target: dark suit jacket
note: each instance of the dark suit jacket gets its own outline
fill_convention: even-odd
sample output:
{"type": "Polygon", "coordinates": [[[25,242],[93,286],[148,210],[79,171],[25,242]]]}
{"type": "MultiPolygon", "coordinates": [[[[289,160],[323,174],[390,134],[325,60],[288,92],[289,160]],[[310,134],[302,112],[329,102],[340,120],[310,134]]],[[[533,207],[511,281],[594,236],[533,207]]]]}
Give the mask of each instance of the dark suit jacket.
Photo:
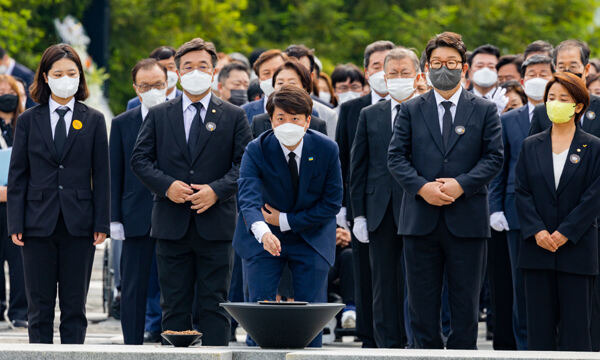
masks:
{"type": "Polygon", "coordinates": [[[578,128],[572,141],[558,188],[555,187],[550,129],[530,137],[524,141],[516,171],[516,202],[523,238],[519,260],[519,267],[529,269],[552,269],[564,272],[588,275],[598,274],[598,237],[597,218],[600,214],[600,140],[578,128]],[[541,248],[536,243],[534,235],[543,230],[547,230],[552,234],[556,229],[570,240],[565,244],[554,253],[541,248]],[[575,161],[570,160],[576,155],[575,161]]]}
{"type": "Polygon", "coordinates": [[[134,148],[131,163],[132,169],[145,186],[154,193],[154,204],[152,214],[151,236],[160,239],[180,239],[186,234],[191,217],[193,215],[198,233],[204,239],[209,240],[232,241],[236,218],[236,201],[235,196],[240,163],[244,149],[252,137],[245,114],[240,108],[212,95],[203,124],[211,122],[217,126],[213,132],[202,131],[198,141],[200,145],[197,154],[189,154],[183,119],[182,96],[151,108],[146,119],[143,123],[134,148]],[[201,215],[190,209],[191,203],[177,204],[165,197],[169,187],[176,179],[189,184],[208,184],[218,196],[218,201],[201,215]]]}
{"type": "Polygon", "coordinates": [[[241,106],[241,107],[246,113],[247,119],[250,124],[253,120],[254,116],[265,113],[265,106],[264,101],[266,101],[265,97],[263,95],[263,97],[257,100],[248,103],[241,106]]]}
{"type": "MultiPolygon", "coordinates": [[[[260,208],[266,203],[287,214],[288,221],[292,231],[303,239],[332,266],[334,262],[335,250],[336,215],[341,207],[342,195],[342,184],[337,145],[332,140],[312,130],[308,130],[304,137],[300,167],[298,196],[294,200],[291,180],[287,162],[279,142],[270,130],[264,133],[249,144],[243,157],[240,173],[238,195],[240,211],[233,247],[242,258],[248,259],[264,251],[263,247],[255,238],[251,231],[252,224],[257,221],[264,221],[260,208]]],[[[274,235],[280,239],[284,238],[279,227],[269,226],[274,235]]]]}
{"type": "Polygon", "coordinates": [[[111,186],[111,221],[122,222],[126,237],[134,237],[143,236],[149,233],[151,222],[151,217],[153,201],[151,192],[140,182],[131,169],[130,162],[133,150],[142,122],[141,106],[135,108],[125,112],[114,118],[111,125],[110,144],[111,186]]]}
{"type": "Polygon", "coordinates": [[[352,145],[355,137],[360,111],[371,104],[371,93],[362,97],[345,102],[340,107],[335,137],[339,148],[342,176],[344,183],[344,191],[343,206],[345,206],[347,211],[347,220],[354,220],[351,204],[350,195],[350,157],[352,145]]]}
{"type": "MultiPolygon", "coordinates": [[[[261,134],[266,131],[272,129],[271,121],[267,112],[262,114],[256,115],[250,125],[251,130],[252,132],[253,138],[257,138],[261,134]]],[[[327,136],[326,122],[318,117],[312,116],[309,128],[319,132],[327,136]]]]}
{"type": "MultiPolygon", "coordinates": [[[[590,95],[590,104],[583,116],[583,124],[582,129],[587,132],[595,136],[600,137],[600,97],[594,95],[590,95]]],[[[547,114],[545,104],[539,104],[534,110],[529,135],[533,135],[541,132],[551,127],[552,124],[547,114]]]]}
{"type": "Polygon", "coordinates": [[[94,231],[109,234],[110,212],[110,186],[108,144],[105,120],[101,113],[79,102],[75,102],[72,120],[63,154],[56,154],[52,133],[48,105],[38,105],[24,112],[18,119],[13,146],[8,181],[8,224],[9,234],[24,233],[24,236],[47,237],[53,233],[61,212],[69,233],[74,236],[92,236],[94,231]],[[83,126],[78,130],[73,127],[74,120],[79,120],[83,126]]]}
{"type": "Polygon", "coordinates": [[[387,100],[369,106],[361,110],[355,138],[351,149],[350,194],[354,218],[366,215],[368,230],[372,232],[378,228],[383,218],[391,199],[393,207],[394,218],[397,222],[399,217],[403,191],[399,184],[392,178],[387,165],[387,155],[390,140],[392,136],[391,101],[387,100]]]}
{"type": "Polygon", "coordinates": [[[502,130],[502,135],[504,147],[504,158],[502,170],[498,176],[490,183],[490,213],[499,212],[504,212],[506,219],[507,219],[510,230],[516,230],[520,228],[515,205],[515,171],[517,162],[521,149],[523,140],[528,136],[530,125],[528,104],[520,108],[515,109],[506,113],[501,116],[502,130]]]}
{"type": "Polygon", "coordinates": [[[26,108],[31,108],[37,104],[30,98],[29,93],[29,86],[33,83],[34,79],[34,72],[25,66],[15,61],[15,65],[11,74],[11,76],[18,77],[24,80],[26,84],[25,89],[27,96],[26,108]]]}
{"type": "MultiPolygon", "coordinates": [[[[141,102],[138,96],[136,96],[128,101],[126,110],[129,110],[141,105],[141,102]]],[[[179,89],[175,89],[176,93],[175,97],[178,97],[182,95],[182,93],[179,89]]]]}
{"type": "Polygon", "coordinates": [[[425,236],[429,234],[435,229],[440,216],[444,216],[449,231],[456,237],[486,238],[490,236],[487,186],[500,171],[503,159],[503,150],[500,121],[494,104],[463,90],[459,99],[447,148],[444,152],[434,89],[427,93],[402,104],[396,121],[389,149],[388,164],[391,173],[405,190],[400,213],[399,228],[399,235],[425,236]],[[423,185],[441,177],[455,178],[465,192],[453,204],[441,207],[430,205],[417,194],[423,185]],[[464,132],[460,136],[456,130],[458,126],[464,126],[464,132]]]}

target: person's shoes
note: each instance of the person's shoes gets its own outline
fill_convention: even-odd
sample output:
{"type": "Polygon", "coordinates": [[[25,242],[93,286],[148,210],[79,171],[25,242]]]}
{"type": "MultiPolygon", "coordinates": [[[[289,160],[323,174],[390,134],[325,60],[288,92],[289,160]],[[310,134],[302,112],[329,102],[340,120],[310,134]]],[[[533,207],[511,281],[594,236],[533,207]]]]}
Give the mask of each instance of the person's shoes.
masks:
{"type": "Polygon", "coordinates": [[[493,332],[489,330],[486,330],[486,340],[491,341],[493,340],[493,332]]]}
{"type": "Polygon", "coordinates": [[[357,327],[356,326],[356,312],[354,308],[355,307],[346,307],[343,312],[342,314],[341,321],[341,327],[345,329],[349,329],[357,327]]]}
{"type": "Polygon", "coordinates": [[[16,319],[12,320],[9,318],[8,313],[5,313],[3,317],[3,318],[8,324],[11,329],[24,328],[28,328],[28,321],[24,320],[20,320],[16,319]]]}
{"type": "Polygon", "coordinates": [[[153,332],[147,331],[145,332],[144,333],[144,337],[143,342],[146,343],[157,343],[161,342],[162,336],[161,338],[160,332],[153,332]]]}

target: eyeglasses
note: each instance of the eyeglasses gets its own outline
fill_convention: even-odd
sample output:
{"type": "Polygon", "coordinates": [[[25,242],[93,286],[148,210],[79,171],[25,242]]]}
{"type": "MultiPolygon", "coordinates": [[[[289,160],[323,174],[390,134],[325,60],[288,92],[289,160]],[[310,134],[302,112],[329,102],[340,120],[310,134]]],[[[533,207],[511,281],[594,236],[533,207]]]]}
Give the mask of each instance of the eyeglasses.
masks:
{"type": "Polygon", "coordinates": [[[140,91],[142,93],[146,92],[152,89],[155,89],[162,90],[166,88],[167,84],[166,82],[160,82],[162,83],[148,84],[143,84],[139,85],[137,84],[135,85],[140,91]]]}
{"type": "Polygon", "coordinates": [[[429,63],[430,68],[435,69],[439,69],[444,65],[450,70],[454,70],[458,68],[462,63],[462,61],[458,61],[454,60],[444,61],[434,60],[429,63]]]}

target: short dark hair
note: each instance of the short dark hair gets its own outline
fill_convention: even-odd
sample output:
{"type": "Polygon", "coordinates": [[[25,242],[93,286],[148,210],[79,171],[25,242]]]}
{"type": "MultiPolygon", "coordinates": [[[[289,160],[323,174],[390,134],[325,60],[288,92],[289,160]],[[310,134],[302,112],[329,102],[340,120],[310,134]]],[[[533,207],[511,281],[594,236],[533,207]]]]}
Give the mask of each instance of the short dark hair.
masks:
{"type": "Polygon", "coordinates": [[[258,76],[260,67],[267,61],[268,61],[276,57],[281,57],[283,61],[287,60],[287,55],[280,50],[278,49],[272,49],[262,52],[260,55],[254,62],[253,65],[253,69],[256,75],[258,76]]]}
{"type": "Polygon", "coordinates": [[[420,57],[420,68],[421,72],[425,72],[425,66],[427,63],[427,55],[425,50],[423,50],[420,57]]]}
{"type": "Polygon", "coordinates": [[[600,80],[600,74],[596,73],[598,74],[588,75],[586,78],[586,86],[588,89],[590,85],[594,82],[600,80]]]}
{"type": "Polygon", "coordinates": [[[549,42],[542,40],[536,40],[529,44],[525,49],[523,53],[524,60],[525,59],[527,59],[530,54],[533,53],[545,53],[548,57],[552,57],[553,47],[549,42]]]}
{"type": "Polygon", "coordinates": [[[517,70],[517,72],[521,73],[521,69],[523,61],[523,58],[519,55],[505,55],[500,57],[496,66],[497,71],[504,66],[511,64],[514,64],[517,70]]]}
{"type": "Polygon", "coordinates": [[[495,46],[490,44],[486,44],[478,47],[471,53],[467,60],[469,67],[471,67],[473,60],[477,55],[482,54],[487,54],[495,56],[498,60],[500,57],[500,53],[499,49],[495,46]]]}
{"type": "Polygon", "coordinates": [[[546,86],[544,97],[544,102],[547,102],[549,90],[553,84],[558,83],[564,86],[574,100],[576,104],[583,104],[584,106],[582,110],[575,114],[575,124],[579,125],[579,120],[589,105],[590,100],[590,96],[585,83],[584,80],[573,74],[568,72],[558,72],[553,74],[553,77],[546,86]]]}
{"type": "Polygon", "coordinates": [[[281,66],[274,72],[272,80],[272,86],[275,87],[277,77],[281,71],[285,69],[289,69],[295,71],[298,75],[300,79],[303,89],[305,89],[307,93],[310,93],[312,89],[312,79],[311,74],[297,59],[293,58],[288,58],[282,66],[281,66]]]}
{"type": "Polygon", "coordinates": [[[536,54],[537,55],[533,55],[524,62],[523,63],[521,67],[521,77],[523,78],[525,75],[528,66],[532,65],[541,64],[549,64],[551,68],[551,72],[554,73],[555,69],[552,58],[549,57],[544,55],[536,54]]]}
{"type": "Polygon", "coordinates": [[[338,82],[344,82],[350,79],[350,83],[357,81],[359,81],[364,87],[365,83],[365,79],[364,75],[360,69],[355,65],[350,63],[336,66],[331,75],[332,86],[335,87],[338,82]]]}
{"type": "Polygon", "coordinates": [[[224,83],[229,77],[232,71],[241,71],[246,73],[249,74],[249,70],[246,66],[239,62],[232,62],[227,64],[220,70],[220,71],[218,75],[218,81],[222,83],[224,83]]]}
{"type": "Polygon", "coordinates": [[[463,64],[466,62],[466,54],[467,48],[465,44],[462,39],[462,35],[452,32],[443,32],[445,33],[438,34],[429,40],[426,46],[427,61],[429,62],[433,51],[434,50],[441,47],[447,47],[452,48],[458,51],[461,57],[463,64]]]}
{"type": "Polygon", "coordinates": [[[516,92],[522,100],[523,104],[527,104],[528,100],[523,88],[521,84],[516,80],[510,80],[500,85],[502,88],[506,90],[506,94],[512,91],[516,92]]]}
{"type": "Polygon", "coordinates": [[[216,67],[217,61],[218,61],[216,48],[212,42],[207,42],[200,38],[195,38],[180,46],[176,52],[174,59],[178,68],[179,68],[180,64],[180,60],[182,56],[190,52],[195,51],[204,51],[208,52],[211,57],[211,60],[213,68],[216,67]]]}
{"type": "Polygon", "coordinates": [[[152,58],[158,60],[156,61],[165,60],[175,56],[176,52],[176,51],[173,47],[169,46],[161,46],[157,48],[156,48],[150,53],[149,58],[152,58]]]}
{"type": "Polygon", "coordinates": [[[266,109],[271,120],[276,107],[281,109],[290,114],[298,115],[301,114],[308,116],[310,116],[312,112],[313,101],[312,100],[308,93],[294,86],[288,85],[284,85],[278,90],[272,93],[269,97],[266,105],[266,109]]]}
{"type": "Polygon", "coordinates": [[[262,97],[263,93],[262,89],[260,87],[260,82],[258,79],[254,79],[250,81],[249,86],[247,90],[247,95],[249,100],[252,101],[257,97],[262,97]]]}
{"type": "Polygon", "coordinates": [[[147,58],[139,61],[138,61],[132,69],[131,72],[133,83],[136,84],[136,77],[139,70],[147,70],[152,68],[156,66],[165,73],[165,81],[167,78],[167,69],[159,63],[157,59],[151,58],[147,58]]]}
{"type": "Polygon", "coordinates": [[[35,75],[34,80],[29,89],[31,98],[36,102],[40,104],[47,104],[51,95],[51,91],[44,78],[44,73],[47,76],[54,63],[64,58],[71,60],[76,64],[79,72],[79,86],[74,96],[75,99],[79,101],[85,100],[89,94],[81,61],[76,51],[68,44],[61,43],[49,46],[43,53],[35,75]]]}
{"type": "Polygon", "coordinates": [[[315,68],[314,49],[310,49],[304,45],[300,44],[301,45],[291,45],[286,48],[284,52],[286,53],[288,57],[293,57],[299,60],[303,57],[308,57],[310,63],[310,67],[309,71],[312,73],[315,68]]]}
{"type": "Polygon", "coordinates": [[[378,40],[366,46],[364,53],[364,69],[368,68],[370,62],[370,58],[375,52],[391,50],[396,47],[393,42],[386,40],[378,40]]]}
{"type": "Polygon", "coordinates": [[[561,42],[554,50],[553,55],[553,59],[555,66],[557,63],[557,56],[560,51],[565,49],[574,47],[579,49],[580,53],[580,58],[583,65],[585,66],[588,64],[591,51],[588,45],[584,42],[580,40],[574,39],[570,39],[561,42]]]}
{"type": "Polygon", "coordinates": [[[6,54],[6,52],[4,48],[0,46],[0,58],[3,58],[6,54]]]}

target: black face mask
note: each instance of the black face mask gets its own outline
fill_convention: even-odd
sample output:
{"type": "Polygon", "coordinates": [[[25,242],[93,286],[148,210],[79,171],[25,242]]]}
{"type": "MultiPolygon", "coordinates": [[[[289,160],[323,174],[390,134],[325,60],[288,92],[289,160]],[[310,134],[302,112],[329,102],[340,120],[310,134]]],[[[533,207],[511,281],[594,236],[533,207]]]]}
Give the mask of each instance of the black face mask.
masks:
{"type": "Polygon", "coordinates": [[[17,95],[10,94],[0,95],[0,111],[7,113],[11,113],[15,111],[16,111],[18,104],[18,100],[19,100],[17,95]]]}
{"type": "Polygon", "coordinates": [[[241,106],[247,103],[248,103],[248,101],[247,90],[244,90],[238,89],[236,90],[231,90],[230,93],[230,98],[227,100],[231,103],[238,106],[241,106]]]}
{"type": "Polygon", "coordinates": [[[583,74],[581,73],[577,73],[569,70],[565,71],[568,72],[579,77],[579,78],[583,78],[583,74]]]}

